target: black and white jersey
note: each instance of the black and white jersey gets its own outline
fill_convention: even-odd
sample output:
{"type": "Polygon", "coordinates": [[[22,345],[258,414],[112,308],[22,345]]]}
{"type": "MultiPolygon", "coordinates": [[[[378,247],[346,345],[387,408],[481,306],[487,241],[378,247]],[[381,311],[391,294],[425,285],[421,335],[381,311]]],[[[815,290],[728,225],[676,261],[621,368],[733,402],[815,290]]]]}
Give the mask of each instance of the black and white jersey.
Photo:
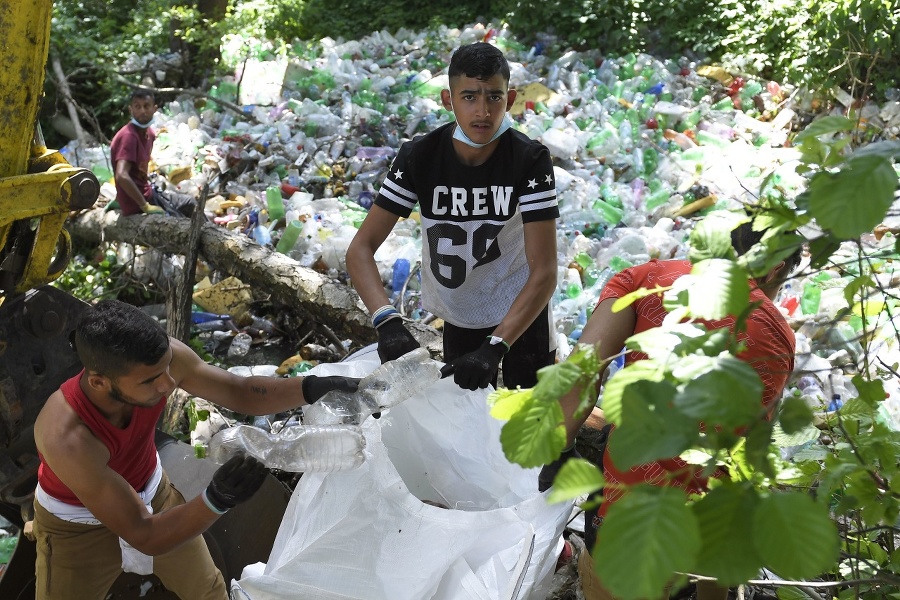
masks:
{"type": "Polygon", "coordinates": [[[526,282],[529,272],[525,252],[523,223],[556,219],[559,215],[552,163],[548,150],[543,145],[512,129],[499,138],[497,147],[486,163],[475,167],[464,165],[458,160],[452,145],[454,122],[402,145],[375,200],[377,205],[401,217],[408,217],[418,203],[421,217],[423,257],[422,272],[422,302],[425,309],[455,325],[468,328],[492,327],[500,323],[526,282]]]}

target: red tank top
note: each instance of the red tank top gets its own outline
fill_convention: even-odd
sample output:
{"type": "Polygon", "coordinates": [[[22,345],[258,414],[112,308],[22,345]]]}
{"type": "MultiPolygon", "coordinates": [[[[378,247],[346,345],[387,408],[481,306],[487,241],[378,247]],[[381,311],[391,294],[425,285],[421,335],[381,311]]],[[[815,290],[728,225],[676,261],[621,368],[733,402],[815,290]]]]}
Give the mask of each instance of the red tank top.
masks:
{"type": "MultiPolygon", "coordinates": [[[[110,453],[109,467],[124,478],[137,491],[141,491],[155,470],[157,463],[154,435],[158,419],[165,407],[165,400],[150,408],[135,407],[128,426],[120,429],[112,425],[95,407],[81,389],[79,382],[84,371],[63,383],[60,388],[65,399],[94,435],[104,443],[110,453]]],[[[43,456],[39,453],[41,463],[38,472],[38,481],[45,492],[64,503],[82,505],[77,497],[57,476],[47,464],[43,456]]]]}

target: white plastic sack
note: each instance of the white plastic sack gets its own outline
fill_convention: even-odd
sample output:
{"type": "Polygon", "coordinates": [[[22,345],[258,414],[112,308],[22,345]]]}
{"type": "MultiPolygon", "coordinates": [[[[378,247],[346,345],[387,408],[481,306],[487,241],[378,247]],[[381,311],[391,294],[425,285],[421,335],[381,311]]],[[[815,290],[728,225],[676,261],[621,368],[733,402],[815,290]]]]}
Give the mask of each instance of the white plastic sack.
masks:
{"type": "MultiPolygon", "coordinates": [[[[505,460],[499,441],[501,423],[489,415],[486,402],[488,391],[466,392],[448,380],[440,380],[422,393],[383,413],[381,420],[367,419],[362,426],[367,440],[363,466],[350,471],[305,474],[294,491],[269,559],[261,575],[258,567],[246,570],[241,580],[231,583],[234,599],[268,600],[277,598],[387,600],[446,600],[543,599],[547,594],[562,543],[561,537],[573,503],[547,504],[546,495],[537,493],[537,469],[526,470],[505,460]]],[[[365,376],[380,364],[372,346],[343,363],[317,366],[311,374],[365,376]]]]}

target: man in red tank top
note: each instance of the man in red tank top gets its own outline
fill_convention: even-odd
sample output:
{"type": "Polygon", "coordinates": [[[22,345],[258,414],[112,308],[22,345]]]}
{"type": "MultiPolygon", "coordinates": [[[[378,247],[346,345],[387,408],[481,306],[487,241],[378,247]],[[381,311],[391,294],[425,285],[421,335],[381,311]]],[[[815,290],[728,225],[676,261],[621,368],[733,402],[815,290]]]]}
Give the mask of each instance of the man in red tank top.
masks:
{"type": "MultiPolygon", "coordinates": [[[[580,344],[598,345],[599,357],[606,359],[620,353],[629,337],[661,325],[667,314],[659,294],[645,296],[619,312],[612,312],[612,306],[617,299],[637,290],[672,285],[677,279],[691,272],[691,263],[684,261],[653,261],[625,270],[613,277],[604,289],[579,341],[580,344]]],[[[795,335],[773,302],[783,282],[800,262],[800,249],[765,275],[751,283],[750,301],[761,303],[747,319],[746,330],[738,336],[747,349],[737,357],[747,362],[756,370],[764,385],[763,403],[770,418],[794,365],[795,335]]],[[[606,451],[603,456],[604,477],[607,482],[629,484],[647,483],[651,485],[682,487],[687,492],[698,492],[706,489],[707,481],[689,469],[684,461],[678,458],[657,461],[625,471],[618,469],[606,451]]],[[[583,415],[573,414],[579,403],[577,390],[566,395],[560,402],[566,417],[569,447],[558,460],[544,467],[539,478],[539,489],[546,489],[567,458],[575,455],[574,442],[581,425],[587,421],[589,427],[599,428],[606,424],[601,410],[596,408],[583,415]]],[[[615,600],[597,579],[590,556],[585,555],[579,565],[586,600],[615,600]]],[[[621,497],[621,491],[606,494],[596,515],[585,515],[585,538],[589,549],[593,549],[596,530],[611,505],[621,497]]],[[[732,244],[740,256],[761,239],[764,232],[754,232],[748,222],[732,232],[732,244]]],[[[728,590],[708,581],[698,583],[698,600],[725,600],[728,590]]],[[[708,329],[735,328],[735,318],[729,317],[718,321],[704,323],[708,329]]],[[[645,356],[634,351],[626,354],[626,363],[642,360],[645,356]]]]}
{"type": "Polygon", "coordinates": [[[154,442],[155,426],[169,396],[176,388],[213,401],[233,411],[249,415],[273,414],[314,402],[333,389],[355,391],[358,379],[310,376],[303,378],[240,377],[206,363],[184,343],[168,337],[157,322],[139,309],[117,301],[103,301],[85,311],[75,330],[74,344],[85,370],[65,383],[47,401],[35,423],[34,435],[41,461],[35,500],[34,534],[37,542],[36,593],[37,600],[101,600],[123,570],[157,575],[166,587],[185,600],[225,600],[229,597],[222,575],[214,565],[201,534],[230,508],[249,499],[263,483],[267,468],[252,457],[237,456],[218,469],[204,492],[189,502],[171,485],[160,464],[154,442]]]}

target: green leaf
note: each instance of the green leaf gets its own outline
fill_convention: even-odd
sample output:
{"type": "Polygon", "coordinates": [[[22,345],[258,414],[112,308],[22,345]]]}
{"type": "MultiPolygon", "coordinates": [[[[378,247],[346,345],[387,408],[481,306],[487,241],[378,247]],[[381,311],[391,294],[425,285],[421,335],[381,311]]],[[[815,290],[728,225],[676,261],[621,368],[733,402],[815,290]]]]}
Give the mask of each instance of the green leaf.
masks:
{"type": "Polygon", "coordinates": [[[865,422],[869,422],[875,418],[876,411],[875,407],[871,405],[864,400],[859,398],[853,398],[846,401],[839,410],[841,418],[847,420],[857,420],[865,422]]]}
{"type": "Polygon", "coordinates": [[[490,415],[496,419],[507,421],[520,411],[532,397],[532,390],[510,390],[505,388],[501,388],[490,393],[487,400],[490,407],[490,415]]]}
{"type": "Polygon", "coordinates": [[[660,294],[670,289],[670,287],[663,287],[658,285],[653,288],[642,288],[629,293],[615,300],[610,310],[615,313],[625,309],[633,303],[642,298],[656,294],[660,294]]]}
{"type": "Polygon", "coordinates": [[[678,287],[683,280],[689,295],[688,307],[693,317],[711,320],[722,319],[729,315],[740,313],[749,301],[749,285],[746,272],[732,261],[721,259],[711,259],[695,264],[690,275],[679,278],[673,287],[678,287]]]}
{"type": "Polygon", "coordinates": [[[767,477],[771,478],[775,478],[775,472],[769,457],[771,447],[772,431],[773,425],[771,421],[765,420],[760,420],[751,426],[744,439],[743,452],[747,464],[767,477]]]}
{"type": "MultiPolygon", "coordinates": [[[[725,353],[718,357],[712,357],[705,372],[691,376],[681,387],[674,403],[685,414],[704,423],[709,427],[720,425],[725,428],[731,429],[744,425],[758,417],[761,411],[762,383],[756,371],[745,362],[725,353]]],[[[683,381],[683,376],[679,373],[677,377],[683,381]]]]}
{"type": "Polygon", "coordinates": [[[866,379],[860,374],[853,376],[852,383],[857,390],[859,399],[874,407],[876,405],[886,399],[883,382],[879,379],[866,379]]]}
{"type": "Polygon", "coordinates": [[[602,473],[595,465],[584,459],[571,459],[564,463],[553,482],[553,486],[548,497],[548,503],[554,503],[572,500],[600,489],[604,486],[604,479],[602,473]]]}
{"type": "Polygon", "coordinates": [[[789,435],[800,432],[807,428],[813,421],[813,411],[806,402],[800,397],[790,396],[783,401],[779,414],[779,423],[784,432],[789,435]]]}
{"type": "Polygon", "coordinates": [[[563,424],[564,418],[561,407],[557,401],[541,402],[532,397],[501,429],[501,444],[507,459],[526,468],[539,467],[556,459],[565,446],[567,435],[563,424]]]}
{"type": "Polygon", "coordinates": [[[856,149],[853,153],[853,157],[873,155],[885,158],[896,158],[900,157],[900,141],[894,141],[882,140],[882,141],[870,143],[856,149]]]}
{"type": "Polygon", "coordinates": [[[844,289],[844,297],[850,305],[855,302],[854,298],[858,292],[864,288],[871,287],[876,287],[876,284],[872,278],[868,275],[862,275],[852,280],[844,289]]]}
{"type": "Polygon", "coordinates": [[[781,577],[788,579],[801,579],[815,577],[830,569],[838,558],[839,539],[837,529],[830,517],[826,507],[813,501],[809,496],[803,493],[774,493],[761,500],[753,519],[753,542],[768,568],[781,577]]]}
{"type": "Polygon", "coordinates": [[[598,543],[595,549],[594,559],[598,575],[607,589],[622,600],[659,597],[674,572],[691,572],[700,546],[700,535],[696,517],[685,505],[684,492],[676,488],[640,486],[630,490],[624,497],[612,505],[598,532],[598,543]]]}
{"type": "Polygon", "coordinates": [[[822,228],[830,231],[837,238],[846,240],[853,239],[875,227],[892,204],[897,182],[897,176],[889,160],[876,155],[849,158],[845,167],[836,173],[821,172],[814,175],[809,184],[810,202],[810,211],[822,228]]]}
{"type": "Polygon", "coordinates": [[[734,258],[735,252],[731,242],[731,231],[740,225],[749,221],[749,217],[744,213],[740,213],[725,211],[718,211],[710,214],[698,223],[690,235],[690,242],[689,259],[694,263],[713,258],[724,258],[729,259],[734,258]]]}
{"type": "Polygon", "coordinates": [[[841,241],[826,235],[809,241],[809,250],[811,259],[810,264],[810,269],[818,269],[824,267],[828,262],[830,258],[841,246],[841,241]]]}
{"type": "Polygon", "coordinates": [[[624,470],[659,459],[677,457],[699,437],[699,429],[697,421],[686,416],[671,406],[677,389],[667,382],[638,381],[625,388],[622,403],[622,416],[621,423],[610,437],[607,450],[617,467],[624,470]]]}
{"type": "Polygon", "coordinates": [[[661,327],[653,328],[641,333],[634,335],[626,340],[626,347],[630,350],[640,351],[648,355],[652,359],[658,359],[664,361],[672,355],[679,356],[686,356],[697,353],[709,356],[716,356],[727,349],[731,340],[730,330],[723,328],[708,331],[702,323],[677,323],[671,324],[665,323],[661,327]]]}
{"type": "Polygon", "coordinates": [[[808,425],[800,429],[789,435],[785,432],[780,423],[776,423],[773,428],[772,439],[773,443],[780,448],[786,448],[798,446],[817,440],[821,433],[819,429],[812,425],[808,425]]]}
{"type": "Polygon", "coordinates": [[[791,586],[786,586],[776,588],[776,595],[779,600],[811,600],[810,596],[798,588],[791,586]]]}
{"type": "Polygon", "coordinates": [[[663,370],[651,360],[633,362],[617,372],[605,384],[602,396],[602,408],[607,421],[617,425],[622,423],[622,402],[625,389],[635,382],[644,381],[658,382],[663,380],[664,376],[663,370]]]}
{"type": "Polygon", "coordinates": [[[583,375],[581,368],[573,362],[566,361],[545,367],[539,370],[537,374],[538,381],[533,390],[535,397],[542,399],[549,399],[556,400],[570,391],[583,375]]]}
{"type": "Polygon", "coordinates": [[[855,126],[855,121],[846,117],[838,116],[827,116],[814,121],[795,137],[796,142],[802,142],[810,138],[814,138],[823,135],[852,130],[855,126]]]}
{"type": "Polygon", "coordinates": [[[755,577],[762,565],[762,560],[751,543],[734,543],[738,540],[749,540],[753,538],[753,520],[759,499],[752,487],[727,483],[714,489],[691,506],[699,526],[702,544],[697,561],[697,572],[705,575],[714,576],[724,585],[737,585],[755,577]]]}

